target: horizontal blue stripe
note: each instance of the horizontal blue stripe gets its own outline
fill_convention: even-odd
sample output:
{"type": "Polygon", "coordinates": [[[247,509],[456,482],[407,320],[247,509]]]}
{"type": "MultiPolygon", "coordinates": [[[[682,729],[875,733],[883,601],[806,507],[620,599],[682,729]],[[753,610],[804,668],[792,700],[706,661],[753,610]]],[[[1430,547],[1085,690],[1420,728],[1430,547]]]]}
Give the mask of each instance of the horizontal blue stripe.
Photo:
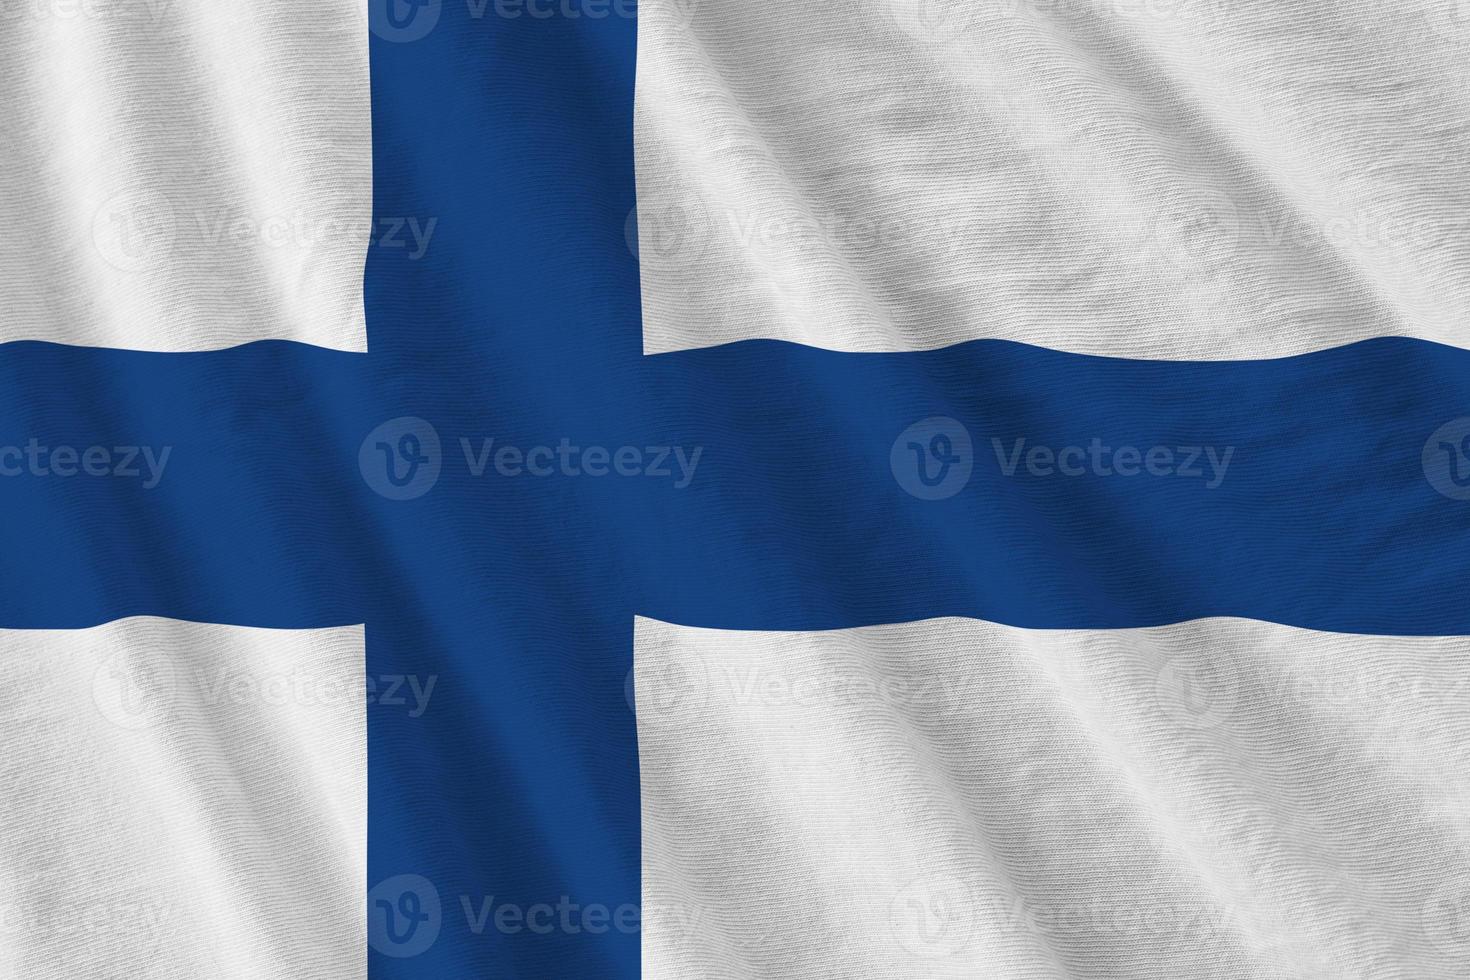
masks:
{"type": "Polygon", "coordinates": [[[1229,614],[1330,631],[1427,635],[1470,633],[1470,611],[1457,586],[1470,579],[1470,503],[1438,494],[1420,463],[1425,441],[1446,422],[1470,413],[1470,351],[1393,338],[1278,361],[1214,363],[1138,362],[1087,357],[992,341],[916,354],[841,354],[766,341],[620,362],[587,328],[567,340],[518,343],[519,369],[479,392],[422,379],[387,392],[406,363],[271,342],[206,355],[151,354],[12,343],[0,350],[0,447],[56,446],[171,449],[157,488],[138,478],[0,474],[10,559],[0,567],[0,624],[81,627],[140,612],[239,624],[298,627],[362,621],[386,588],[382,536],[439,544],[495,566],[503,549],[591,600],[612,588],[629,611],[686,624],[745,629],[817,629],[958,614],[1041,628],[1124,628],[1229,614]],[[702,451],[688,487],[671,453],[666,477],[500,475],[492,461],[474,477],[459,440],[478,454],[486,437],[514,446],[636,447],[648,467],[663,446],[702,451]],[[358,470],[358,444],[379,421],[408,413],[431,420],[445,448],[440,484],[420,501],[391,502],[370,492],[358,470]],[[930,416],[953,417],[974,439],[973,476],[948,500],[915,499],[890,470],[891,444],[911,423],[930,416]],[[1081,474],[1004,472],[1020,438],[1026,447],[1168,447],[1180,464],[1192,446],[1234,451],[1217,488],[1208,455],[1198,455],[1199,476],[1101,474],[1080,455],[1081,474]],[[617,570],[613,583],[549,560],[566,551],[617,570]],[[548,372],[579,384],[575,400],[543,393],[548,372]]]}
{"type": "Polygon", "coordinates": [[[992,340],[904,355],[838,354],[762,341],[650,359],[649,384],[665,402],[687,405],[677,436],[709,447],[697,482],[684,492],[662,494],[660,521],[672,531],[648,542],[664,578],[641,611],[677,623],[745,629],[813,629],[959,615],[1043,628],[1122,628],[1211,616],[1248,616],[1326,631],[1448,635],[1470,632],[1470,612],[1456,584],[1470,580],[1470,503],[1440,495],[1429,482],[1420,457],[1426,442],[1443,424],[1470,413],[1470,352],[1406,339],[1384,339],[1282,360],[1220,363],[1147,362],[1085,357],[992,340]],[[918,500],[903,489],[890,466],[891,445],[908,425],[934,415],[956,419],[974,440],[970,483],[947,500],[918,500]],[[1013,465],[1020,450],[1077,448],[1063,471],[1041,454],[1035,466],[1013,465]],[[1199,477],[1174,472],[1194,451],[1199,477]],[[1119,447],[1137,450],[1124,458],[1126,476],[1115,472],[1119,447]],[[1158,446],[1151,473],[1143,459],[1158,446]]]}

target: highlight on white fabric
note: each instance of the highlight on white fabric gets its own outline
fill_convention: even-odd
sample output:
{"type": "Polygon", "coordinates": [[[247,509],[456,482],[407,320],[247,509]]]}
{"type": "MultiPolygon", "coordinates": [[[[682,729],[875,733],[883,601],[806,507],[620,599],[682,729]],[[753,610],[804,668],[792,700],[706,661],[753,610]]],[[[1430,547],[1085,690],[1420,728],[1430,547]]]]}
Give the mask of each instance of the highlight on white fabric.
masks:
{"type": "Polygon", "coordinates": [[[84,630],[0,631],[4,710],[0,716],[0,864],[0,976],[47,980],[135,977],[153,980],[298,980],[359,980],[366,976],[366,747],[364,633],[361,627],[298,631],[254,629],[139,618],[84,630]]]}
{"type": "Polygon", "coordinates": [[[1470,949],[1470,639],[1334,635],[1253,621],[1217,618],[1152,629],[1044,632],[956,618],[813,633],[741,632],[688,628],[640,618],[635,625],[635,689],[642,788],[645,977],[650,980],[788,978],[1128,977],[1149,980],[1188,978],[1461,978],[1470,949]]]}
{"type": "Polygon", "coordinates": [[[845,351],[910,351],[991,337],[1086,354],[1156,359],[1247,359],[1286,356],[1393,334],[1470,347],[1470,80],[1462,68],[1470,48],[1470,9],[1456,0],[1230,0],[829,0],[722,3],[646,0],[640,7],[636,111],[637,211],[628,236],[641,261],[646,354],[765,338],[845,351]]]}
{"type": "Polygon", "coordinates": [[[192,3],[179,0],[113,0],[103,3],[11,3],[0,36],[0,211],[7,223],[0,242],[0,343],[21,340],[156,351],[211,350],[269,338],[350,351],[366,350],[362,275],[372,228],[370,96],[366,7],[361,0],[321,0],[311,3],[192,3]]]}

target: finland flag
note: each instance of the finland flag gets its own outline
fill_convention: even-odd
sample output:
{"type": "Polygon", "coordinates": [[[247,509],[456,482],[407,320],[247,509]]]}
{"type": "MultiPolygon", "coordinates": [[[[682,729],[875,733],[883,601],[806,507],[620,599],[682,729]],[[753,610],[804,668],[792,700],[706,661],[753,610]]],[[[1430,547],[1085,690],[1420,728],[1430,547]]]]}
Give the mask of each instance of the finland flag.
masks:
{"type": "Polygon", "coordinates": [[[1460,978],[1470,972],[1470,228],[1470,9],[1457,0],[807,0],[330,0],[217,4],[179,0],[0,0],[0,806],[0,976],[32,978],[633,978],[668,980],[1020,978],[1460,978]]]}

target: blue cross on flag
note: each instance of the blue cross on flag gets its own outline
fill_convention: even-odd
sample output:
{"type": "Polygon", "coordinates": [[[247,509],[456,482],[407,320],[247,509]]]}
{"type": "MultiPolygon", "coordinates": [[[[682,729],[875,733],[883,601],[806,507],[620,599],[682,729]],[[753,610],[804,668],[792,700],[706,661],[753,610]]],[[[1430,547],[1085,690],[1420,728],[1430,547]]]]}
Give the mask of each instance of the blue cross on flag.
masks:
{"type": "Polygon", "coordinates": [[[0,623],[0,975],[30,978],[835,980],[839,978],[1462,978],[1470,968],[1470,189],[1470,15],[1457,0],[807,0],[260,0],[19,0],[0,6],[0,623]]]}

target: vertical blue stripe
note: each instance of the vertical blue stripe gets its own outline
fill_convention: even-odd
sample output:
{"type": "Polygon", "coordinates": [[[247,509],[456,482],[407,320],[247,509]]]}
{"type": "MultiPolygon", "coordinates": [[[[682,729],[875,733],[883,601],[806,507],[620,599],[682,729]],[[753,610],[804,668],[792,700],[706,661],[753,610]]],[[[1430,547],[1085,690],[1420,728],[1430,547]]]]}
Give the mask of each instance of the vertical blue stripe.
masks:
{"type": "Polygon", "coordinates": [[[417,720],[387,710],[371,714],[370,881],[411,873],[431,880],[443,903],[443,926],[435,945],[410,960],[371,954],[376,978],[617,978],[638,976],[639,834],[634,718],[624,698],[634,606],[620,522],[636,521],[636,489],[590,480],[466,480],[457,437],[491,436],[516,446],[637,440],[628,405],[637,393],[641,343],[637,268],[623,241],[623,222],[633,206],[632,113],[636,24],[630,17],[498,17],[493,1],[477,19],[468,4],[451,2],[427,37],[407,43],[372,40],[376,215],[440,221],[428,254],[415,263],[399,251],[375,248],[367,270],[369,341],[382,421],[406,413],[430,419],[445,440],[446,474],[431,495],[410,503],[381,502],[378,525],[391,577],[369,631],[370,674],[440,674],[434,709],[417,720]],[[462,901],[478,916],[493,895],[483,933],[470,928],[462,901]],[[517,916],[556,918],[549,935],[517,916]],[[594,907],[621,918],[623,927],[587,914],[594,907]]]}

